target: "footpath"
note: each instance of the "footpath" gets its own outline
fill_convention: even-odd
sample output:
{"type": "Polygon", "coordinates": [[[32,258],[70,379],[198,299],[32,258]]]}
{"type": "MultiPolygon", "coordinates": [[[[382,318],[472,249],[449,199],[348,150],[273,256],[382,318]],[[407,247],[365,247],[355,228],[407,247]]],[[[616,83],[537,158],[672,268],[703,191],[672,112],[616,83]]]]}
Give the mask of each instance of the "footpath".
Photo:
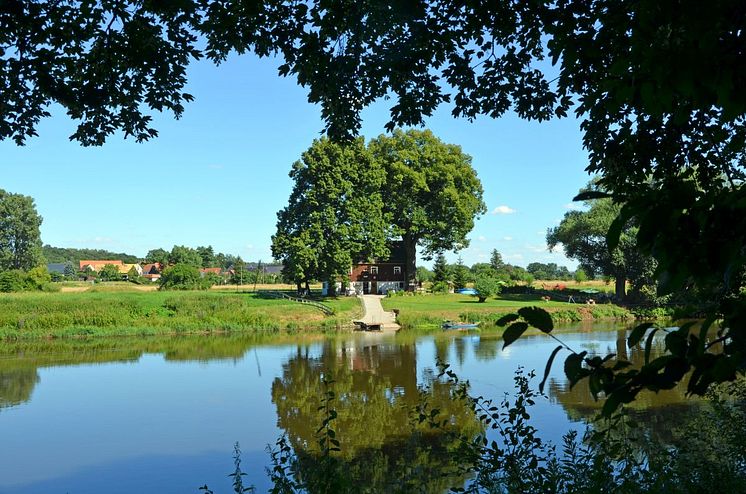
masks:
{"type": "Polygon", "coordinates": [[[396,313],[384,311],[380,300],[384,297],[380,295],[361,295],[364,308],[364,317],[357,322],[362,323],[363,327],[379,326],[382,331],[396,331],[400,329],[400,325],[396,321],[396,313]]]}

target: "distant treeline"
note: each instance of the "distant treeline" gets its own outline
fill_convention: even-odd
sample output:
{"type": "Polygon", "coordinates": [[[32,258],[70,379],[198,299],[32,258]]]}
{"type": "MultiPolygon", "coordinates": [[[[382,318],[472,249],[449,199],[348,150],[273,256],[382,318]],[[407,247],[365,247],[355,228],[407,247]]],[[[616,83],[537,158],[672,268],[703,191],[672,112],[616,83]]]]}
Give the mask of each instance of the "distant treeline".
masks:
{"type": "Polygon", "coordinates": [[[48,263],[62,263],[71,262],[76,265],[81,260],[101,260],[116,259],[121,260],[125,263],[136,263],[140,261],[140,257],[124,253],[117,253],[101,249],[82,249],[55,247],[48,245],[44,245],[42,249],[43,255],[48,263]]]}

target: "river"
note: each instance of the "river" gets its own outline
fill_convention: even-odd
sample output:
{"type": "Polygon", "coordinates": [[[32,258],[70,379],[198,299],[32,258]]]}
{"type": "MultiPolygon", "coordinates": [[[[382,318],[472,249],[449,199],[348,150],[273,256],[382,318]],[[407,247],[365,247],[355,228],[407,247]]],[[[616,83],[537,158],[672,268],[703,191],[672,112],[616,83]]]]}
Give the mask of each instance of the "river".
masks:
{"type": "MultiPolygon", "coordinates": [[[[436,358],[448,362],[459,377],[470,381],[472,394],[499,399],[513,388],[513,376],[519,365],[540,375],[556,342],[543,335],[524,337],[503,351],[500,337],[487,334],[401,332],[397,335],[357,334],[332,337],[312,336],[244,336],[37,341],[21,343],[0,342],[0,493],[196,493],[205,482],[217,493],[232,492],[227,474],[233,470],[233,443],[240,442],[246,481],[264,493],[269,485],[263,470],[269,459],[266,448],[285,432],[293,444],[313,443],[321,419],[317,409],[324,389],[322,378],[334,381],[337,432],[345,454],[355,455],[360,451],[390,449],[406,436],[412,407],[422,398],[422,386],[434,380],[436,358]]],[[[562,372],[562,359],[558,357],[547,386],[548,397],[538,400],[531,413],[542,438],[558,442],[569,429],[584,429],[584,420],[600,406],[581,385],[569,390],[562,372]]],[[[609,325],[566,327],[560,338],[573,348],[597,353],[616,352],[627,354],[624,341],[628,327],[609,325]]],[[[643,395],[636,405],[640,414],[665,429],[666,417],[688,405],[679,388],[664,393],[643,395]]],[[[453,405],[435,383],[427,396],[444,410],[453,405]]]]}

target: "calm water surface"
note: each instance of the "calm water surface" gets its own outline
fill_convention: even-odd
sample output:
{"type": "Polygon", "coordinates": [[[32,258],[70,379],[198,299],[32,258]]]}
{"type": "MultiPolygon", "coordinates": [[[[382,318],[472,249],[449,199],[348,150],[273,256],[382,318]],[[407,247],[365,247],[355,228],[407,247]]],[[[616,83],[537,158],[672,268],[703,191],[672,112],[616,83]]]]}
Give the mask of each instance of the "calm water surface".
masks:
{"type": "MultiPolygon", "coordinates": [[[[257,337],[208,337],[100,340],[64,342],[0,343],[0,493],[195,493],[205,482],[218,493],[229,493],[233,443],[240,442],[243,453],[243,468],[261,493],[268,488],[264,473],[268,458],[265,448],[285,432],[295,444],[312,442],[319,419],[316,411],[322,390],[321,378],[334,379],[339,419],[336,427],[345,451],[391,446],[407,432],[409,411],[419,398],[419,387],[431,381],[437,357],[448,362],[460,377],[470,380],[473,394],[499,398],[513,389],[513,375],[519,365],[540,374],[556,342],[543,335],[523,338],[504,351],[497,336],[472,334],[407,335],[358,334],[332,338],[285,337],[265,340],[257,337]]],[[[583,420],[599,407],[581,385],[569,391],[558,359],[548,385],[549,398],[540,400],[531,414],[543,437],[557,442],[566,431],[585,427],[583,420]]],[[[625,327],[606,326],[589,333],[589,327],[577,327],[561,336],[571,347],[600,353],[613,352],[625,353],[625,327]]],[[[683,391],[677,390],[643,397],[640,413],[653,422],[665,423],[684,404],[683,391]]],[[[447,408],[447,393],[435,386],[429,396],[435,405],[447,408]]]]}

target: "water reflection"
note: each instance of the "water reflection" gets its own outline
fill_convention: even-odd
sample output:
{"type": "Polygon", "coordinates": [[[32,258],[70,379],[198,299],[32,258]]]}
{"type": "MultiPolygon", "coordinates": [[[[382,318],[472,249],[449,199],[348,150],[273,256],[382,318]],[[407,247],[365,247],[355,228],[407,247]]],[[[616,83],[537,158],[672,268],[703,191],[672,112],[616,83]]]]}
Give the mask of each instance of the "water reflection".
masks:
{"type": "Polygon", "coordinates": [[[232,337],[220,336],[185,337],[121,338],[106,338],[0,343],[0,409],[18,406],[30,400],[34,389],[40,382],[39,369],[53,367],[122,362],[137,363],[145,354],[162,354],[166,361],[189,362],[237,361],[244,358],[250,348],[263,344],[275,345],[301,341],[319,341],[322,336],[283,336],[258,334],[232,337]]]}
{"type": "Polygon", "coordinates": [[[341,450],[339,457],[345,462],[343,469],[361,484],[361,492],[394,492],[416,485],[419,492],[438,492],[463,482],[462,478],[442,477],[442,472],[452,465],[447,450],[455,445],[459,435],[474,436],[480,429],[480,424],[463,402],[451,399],[451,385],[434,378],[432,372],[426,372],[419,387],[417,376],[417,352],[415,344],[401,344],[383,335],[378,339],[329,340],[315,357],[308,347],[300,346],[284,366],[282,376],[274,380],[271,398],[277,409],[278,424],[286,433],[290,443],[300,458],[301,477],[309,478],[319,467],[318,429],[323,417],[317,408],[326,389],[321,378],[334,382],[329,386],[336,396],[333,406],[338,416],[333,425],[341,450]],[[440,409],[440,419],[445,421],[444,428],[436,430],[418,423],[413,407],[423,400],[428,402],[430,409],[440,409]]]}

